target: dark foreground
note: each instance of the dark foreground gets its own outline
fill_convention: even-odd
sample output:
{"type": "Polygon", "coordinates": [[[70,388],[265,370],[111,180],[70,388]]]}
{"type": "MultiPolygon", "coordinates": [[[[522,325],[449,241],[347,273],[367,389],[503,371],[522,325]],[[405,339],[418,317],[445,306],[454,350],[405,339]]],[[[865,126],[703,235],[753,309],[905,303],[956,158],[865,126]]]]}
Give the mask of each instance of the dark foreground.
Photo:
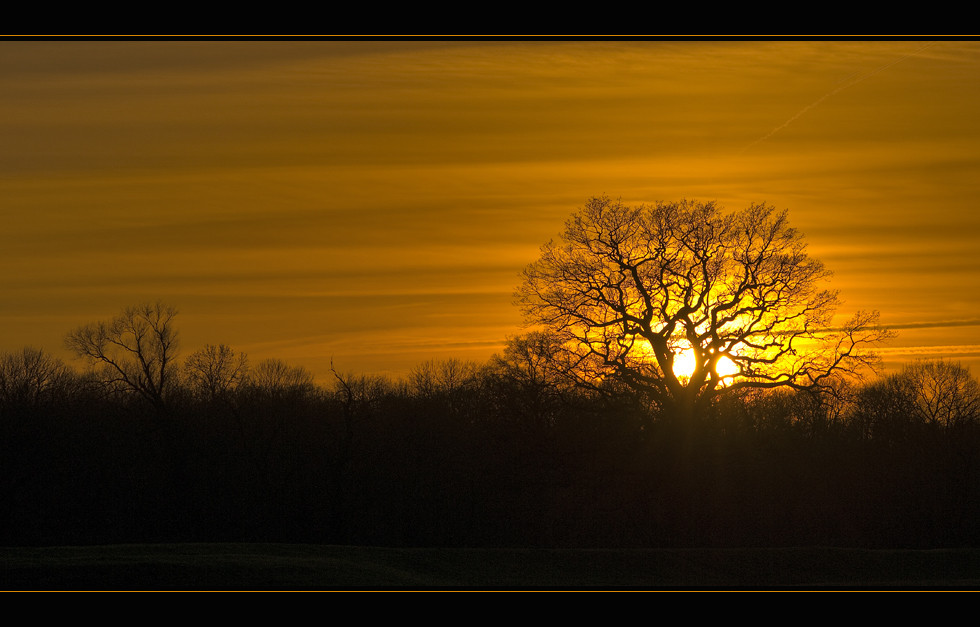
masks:
{"type": "Polygon", "coordinates": [[[170,544],[0,549],[0,587],[7,590],[381,590],[628,589],[632,590],[773,589],[821,590],[834,589],[980,589],[980,550],[867,550],[822,548],[770,549],[578,550],[468,549],[398,549],[286,544],[170,544]]]}

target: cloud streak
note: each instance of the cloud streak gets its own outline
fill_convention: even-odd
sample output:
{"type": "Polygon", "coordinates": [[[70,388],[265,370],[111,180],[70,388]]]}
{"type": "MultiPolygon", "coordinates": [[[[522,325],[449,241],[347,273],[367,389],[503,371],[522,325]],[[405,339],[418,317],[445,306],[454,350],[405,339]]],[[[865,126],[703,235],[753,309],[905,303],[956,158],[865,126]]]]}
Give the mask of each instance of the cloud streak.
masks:
{"type": "Polygon", "coordinates": [[[908,329],[919,329],[942,328],[980,326],[980,317],[973,319],[914,322],[884,325],[886,328],[895,330],[908,329]]]}
{"type": "Polygon", "coordinates": [[[899,58],[867,72],[855,73],[843,81],[841,85],[825,94],[799,111],[783,123],[771,130],[763,136],[747,145],[739,153],[744,153],[756,145],[770,138],[777,133],[788,126],[811,110],[830,98],[844,90],[860,83],[875,75],[880,73],[909,58],[915,56],[936,42],[928,42],[914,51],[906,54],[899,58]]]}

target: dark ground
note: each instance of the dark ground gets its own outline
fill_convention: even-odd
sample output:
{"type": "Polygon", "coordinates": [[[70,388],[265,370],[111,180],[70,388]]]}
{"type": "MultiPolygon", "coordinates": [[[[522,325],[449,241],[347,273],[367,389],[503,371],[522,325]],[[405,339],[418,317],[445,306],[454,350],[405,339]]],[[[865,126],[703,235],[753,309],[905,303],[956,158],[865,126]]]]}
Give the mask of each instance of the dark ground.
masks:
{"type": "Polygon", "coordinates": [[[7,590],[540,590],[830,590],[841,589],[890,590],[942,589],[969,590],[980,589],[980,550],[871,550],[820,548],[758,549],[590,550],[492,549],[399,549],[287,544],[164,544],[0,549],[0,588],[7,590]]]}

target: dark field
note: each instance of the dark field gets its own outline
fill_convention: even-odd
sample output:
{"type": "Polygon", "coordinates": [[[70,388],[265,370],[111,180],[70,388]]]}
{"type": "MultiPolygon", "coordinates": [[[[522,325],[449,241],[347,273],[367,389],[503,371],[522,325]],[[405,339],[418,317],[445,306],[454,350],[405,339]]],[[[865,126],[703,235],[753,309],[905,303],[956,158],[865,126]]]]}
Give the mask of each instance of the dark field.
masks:
{"type": "Polygon", "coordinates": [[[0,585],[7,590],[508,590],[623,589],[634,590],[709,590],[958,589],[968,590],[980,587],[980,550],[887,551],[821,548],[775,549],[575,550],[474,549],[401,549],[285,544],[172,544],[77,547],[9,548],[0,550],[0,585]]]}

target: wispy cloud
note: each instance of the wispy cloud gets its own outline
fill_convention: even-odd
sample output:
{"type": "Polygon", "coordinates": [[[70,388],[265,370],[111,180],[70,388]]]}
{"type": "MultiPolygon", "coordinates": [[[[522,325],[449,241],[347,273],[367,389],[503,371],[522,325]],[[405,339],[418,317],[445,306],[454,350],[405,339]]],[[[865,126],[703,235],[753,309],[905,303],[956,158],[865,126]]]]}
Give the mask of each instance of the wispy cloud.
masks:
{"type": "Polygon", "coordinates": [[[917,329],[940,328],[957,327],[980,326],[980,318],[974,318],[972,319],[914,322],[884,325],[888,328],[897,330],[904,329],[917,329]]]}
{"type": "Polygon", "coordinates": [[[912,52],[908,53],[897,59],[866,72],[860,72],[853,74],[841,82],[839,86],[826,93],[810,104],[806,106],[780,125],[772,129],[768,133],[752,142],[743,148],[739,153],[744,153],[754,146],[768,139],[791,124],[799,118],[828,99],[846,89],[858,84],[871,77],[882,72],[903,61],[918,54],[936,42],[927,42],[912,52]]]}
{"type": "Polygon", "coordinates": [[[945,345],[890,347],[884,347],[877,349],[877,352],[885,356],[896,358],[904,356],[909,357],[932,357],[948,355],[956,355],[961,357],[974,356],[980,356],[980,345],[976,344],[967,344],[963,345],[945,345]]]}

